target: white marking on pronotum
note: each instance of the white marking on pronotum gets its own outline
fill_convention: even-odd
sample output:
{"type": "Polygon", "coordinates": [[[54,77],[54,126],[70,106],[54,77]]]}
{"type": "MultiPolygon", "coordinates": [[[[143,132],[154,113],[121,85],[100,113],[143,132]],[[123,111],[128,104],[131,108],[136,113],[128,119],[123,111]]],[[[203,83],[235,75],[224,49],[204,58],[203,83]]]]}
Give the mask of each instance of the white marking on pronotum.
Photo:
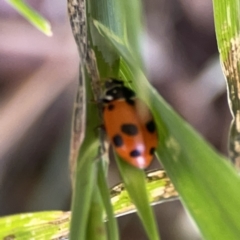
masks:
{"type": "Polygon", "coordinates": [[[113,100],[113,97],[110,95],[106,95],[104,98],[109,101],[113,100]]]}

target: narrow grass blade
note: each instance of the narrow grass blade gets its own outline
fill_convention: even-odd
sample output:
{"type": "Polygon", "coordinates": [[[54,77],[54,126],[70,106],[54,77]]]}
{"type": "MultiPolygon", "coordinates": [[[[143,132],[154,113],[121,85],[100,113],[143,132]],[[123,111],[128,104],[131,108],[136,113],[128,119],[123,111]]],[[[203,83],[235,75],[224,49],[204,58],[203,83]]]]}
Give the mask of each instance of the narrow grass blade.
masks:
{"type": "Polygon", "coordinates": [[[9,239],[24,240],[28,240],[33,238],[40,239],[44,240],[55,239],[59,236],[63,237],[68,235],[69,224],[70,218],[70,212],[53,211],[47,212],[42,212],[19,214],[0,218],[0,239],[9,239]]]}
{"type": "Polygon", "coordinates": [[[111,199],[110,194],[108,187],[105,173],[104,169],[104,165],[103,162],[99,162],[98,165],[99,165],[98,170],[98,183],[99,189],[104,206],[106,213],[106,218],[107,222],[106,222],[108,234],[108,238],[112,240],[118,240],[119,238],[118,226],[117,225],[116,217],[114,216],[113,207],[111,203],[111,199]]]}
{"type": "Polygon", "coordinates": [[[118,160],[117,155],[116,157],[118,166],[125,186],[133,202],[137,209],[138,214],[140,218],[148,236],[150,240],[156,240],[160,239],[155,219],[153,213],[153,211],[149,204],[149,199],[148,194],[146,188],[145,175],[144,171],[131,166],[121,159],[118,160]]]}
{"type": "Polygon", "coordinates": [[[103,209],[102,200],[99,192],[98,185],[95,185],[94,188],[93,194],[92,196],[90,209],[88,222],[86,239],[97,240],[106,240],[107,238],[107,231],[106,233],[105,225],[103,219],[103,209]]]}
{"type": "MultiPolygon", "coordinates": [[[[146,183],[146,187],[150,205],[154,205],[178,199],[178,194],[174,188],[174,187],[170,180],[167,176],[165,170],[156,170],[148,173],[145,179],[146,183]]],[[[115,216],[121,216],[137,211],[135,206],[132,201],[123,183],[115,185],[111,190],[111,200],[114,210],[115,216]]]]}
{"type": "Polygon", "coordinates": [[[45,19],[38,13],[24,2],[25,1],[19,0],[4,0],[12,6],[35,27],[46,35],[48,36],[52,36],[51,26],[49,22],[45,19]]]}
{"type": "Polygon", "coordinates": [[[99,125],[99,119],[97,105],[91,102],[93,98],[90,88],[90,82],[87,78],[86,84],[87,106],[86,132],[85,136],[86,136],[80,149],[76,167],[75,172],[75,183],[73,191],[72,204],[72,215],[70,231],[70,236],[72,240],[86,239],[87,229],[87,224],[89,220],[90,208],[90,204],[92,200],[93,194],[93,190],[97,180],[96,177],[96,162],[98,158],[99,148],[99,141],[97,133],[97,128],[99,125]]]}
{"type": "Polygon", "coordinates": [[[224,73],[227,80],[227,87],[229,102],[229,106],[232,113],[233,119],[229,139],[229,155],[236,168],[240,171],[240,154],[239,150],[240,138],[240,132],[239,128],[240,120],[240,98],[239,94],[240,90],[240,57],[239,53],[240,39],[240,4],[238,0],[213,0],[215,26],[218,48],[220,55],[220,60],[222,64],[223,73],[224,73]]]}

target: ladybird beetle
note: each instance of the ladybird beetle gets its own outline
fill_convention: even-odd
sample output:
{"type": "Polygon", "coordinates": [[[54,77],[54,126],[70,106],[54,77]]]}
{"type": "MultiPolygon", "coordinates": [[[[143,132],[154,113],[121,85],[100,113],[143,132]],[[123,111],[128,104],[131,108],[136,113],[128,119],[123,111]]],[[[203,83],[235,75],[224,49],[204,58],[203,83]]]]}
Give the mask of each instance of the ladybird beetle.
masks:
{"type": "Polygon", "coordinates": [[[115,79],[108,79],[105,84],[106,90],[103,99],[103,117],[105,129],[108,137],[116,152],[126,161],[130,164],[138,168],[143,169],[149,166],[153,158],[155,149],[158,143],[158,138],[154,120],[152,115],[145,103],[135,96],[135,92],[125,86],[124,85],[123,81],[115,79]]]}

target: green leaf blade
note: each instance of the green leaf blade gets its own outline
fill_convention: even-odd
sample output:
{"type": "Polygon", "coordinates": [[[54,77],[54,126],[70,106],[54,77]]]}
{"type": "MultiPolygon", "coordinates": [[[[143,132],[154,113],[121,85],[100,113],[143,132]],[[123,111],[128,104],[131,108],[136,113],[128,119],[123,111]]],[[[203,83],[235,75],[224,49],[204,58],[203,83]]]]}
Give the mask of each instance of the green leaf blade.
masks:
{"type": "Polygon", "coordinates": [[[164,131],[161,131],[162,126],[159,126],[160,145],[157,151],[162,162],[177,190],[181,196],[184,204],[190,212],[200,229],[206,239],[225,239],[231,236],[231,239],[236,239],[239,232],[235,230],[240,229],[239,217],[234,210],[240,207],[238,188],[239,188],[240,180],[236,172],[226,159],[216,153],[202,138],[197,135],[191,127],[184,123],[182,119],[174,113],[172,109],[166,105],[163,99],[158,96],[153,96],[152,102],[154,110],[157,114],[157,119],[163,120],[164,131]]]}
{"type": "Polygon", "coordinates": [[[104,206],[106,212],[106,216],[107,222],[106,222],[108,234],[108,238],[112,240],[118,240],[119,238],[119,234],[118,230],[117,221],[114,215],[113,208],[111,201],[110,193],[108,187],[106,177],[104,171],[104,164],[103,162],[99,162],[98,165],[98,183],[99,189],[104,206]]]}
{"type": "Polygon", "coordinates": [[[107,236],[104,222],[103,221],[103,208],[102,201],[99,190],[97,185],[95,185],[91,200],[91,203],[89,215],[87,230],[87,234],[86,239],[97,240],[107,240],[107,236]]]}
{"type": "Polygon", "coordinates": [[[157,227],[155,218],[151,207],[149,204],[149,197],[146,189],[146,185],[145,174],[143,170],[138,169],[135,167],[131,166],[122,159],[117,157],[117,162],[124,184],[124,185],[128,192],[133,202],[137,209],[138,214],[140,218],[148,236],[150,240],[156,240],[160,239],[157,227]]]}
{"type": "Polygon", "coordinates": [[[51,26],[49,22],[45,19],[38,13],[33,9],[27,5],[24,1],[20,0],[4,0],[12,6],[35,27],[46,35],[48,36],[52,36],[51,26]]]}
{"type": "Polygon", "coordinates": [[[21,214],[10,216],[0,218],[0,239],[11,239],[10,237],[17,240],[28,240],[34,237],[45,240],[53,239],[58,236],[67,236],[69,227],[70,216],[70,212],[52,211],[47,212],[41,212],[21,214]]]}

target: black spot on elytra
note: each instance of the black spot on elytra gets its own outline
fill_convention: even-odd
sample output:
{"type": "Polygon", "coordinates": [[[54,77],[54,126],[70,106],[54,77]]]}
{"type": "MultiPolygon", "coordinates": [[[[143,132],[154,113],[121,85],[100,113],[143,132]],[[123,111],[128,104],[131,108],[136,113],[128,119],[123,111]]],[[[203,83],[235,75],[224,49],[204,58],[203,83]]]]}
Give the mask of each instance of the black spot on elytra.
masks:
{"type": "Polygon", "coordinates": [[[156,129],[155,124],[153,120],[150,120],[150,121],[146,123],[146,127],[147,129],[150,133],[154,133],[156,129]]]}
{"type": "Polygon", "coordinates": [[[131,150],[130,155],[132,157],[137,157],[141,156],[141,152],[138,150],[136,149],[132,151],[131,150]]]}
{"type": "Polygon", "coordinates": [[[108,110],[111,111],[116,107],[112,104],[109,104],[108,106],[108,110]]]}
{"type": "Polygon", "coordinates": [[[155,149],[156,148],[152,147],[149,152],[150,155],[154,155],[155,149]]]}
{"type": "Polygon", "coordinates": [[[115,146],[116,147],[121,147],[123,144],[123,140],[121,136],[117,134],[117,135],[114,136],[113,139],[112,139],[115,146]]]}
{"type": "Polygon", "coordinates": [[[123,124],[121,127],[121,131],[127,135],[132,136],[134,136],[138,134],[138,129],[136,125],[132,124],[123,124]]]}
{"type": "Polygon", "coordinates": [[[129,98],[130,99],[126,99],[126,101],[129,105],[134,106],[135,105],[135,101],[133,99],[129,98]]]}

